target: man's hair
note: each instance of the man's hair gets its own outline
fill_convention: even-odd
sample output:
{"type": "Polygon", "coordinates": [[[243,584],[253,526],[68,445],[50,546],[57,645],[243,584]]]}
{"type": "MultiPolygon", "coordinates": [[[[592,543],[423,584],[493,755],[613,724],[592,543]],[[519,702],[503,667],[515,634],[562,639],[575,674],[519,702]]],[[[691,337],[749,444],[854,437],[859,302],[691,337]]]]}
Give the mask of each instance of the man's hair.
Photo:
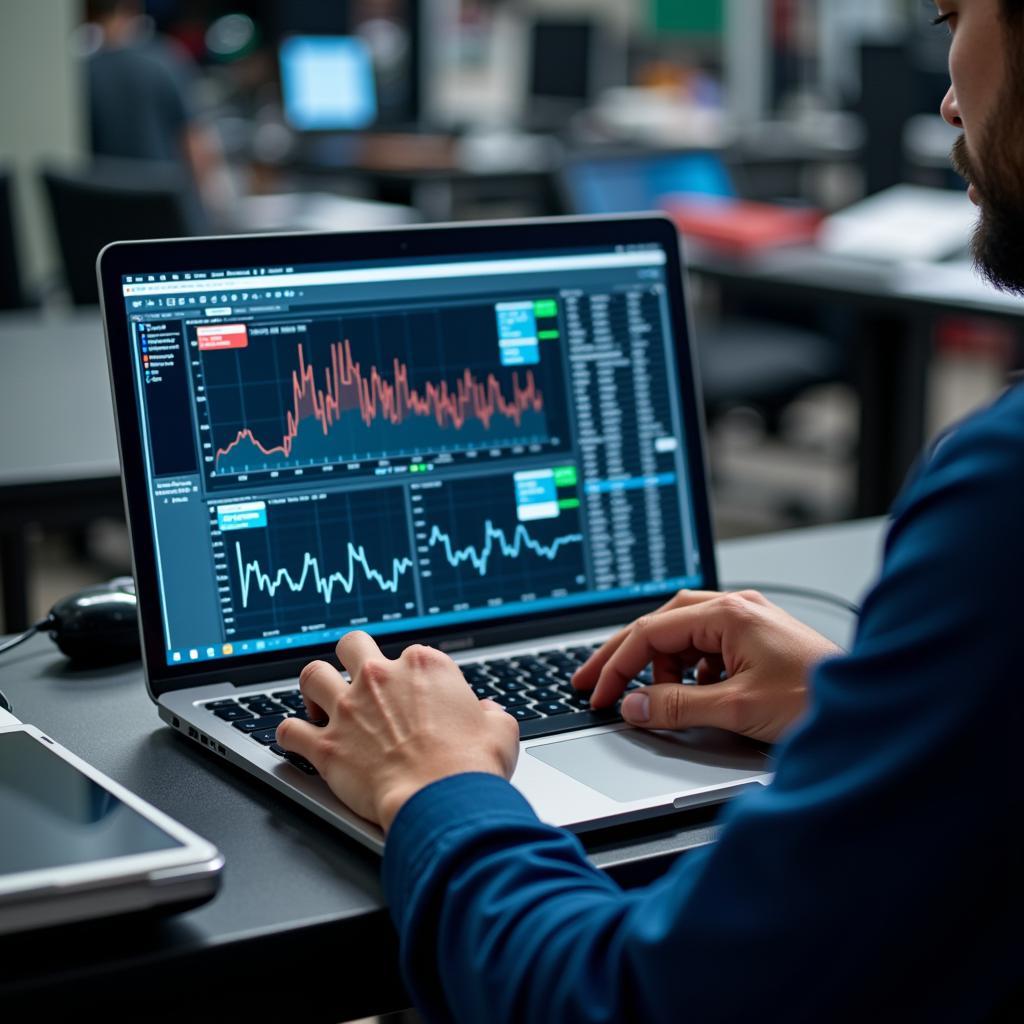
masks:
{"type": "MultiPolygon", "coordinates": [[[[141,4],[136,0],[87,0],[86,7],[86,18],[90,21],[98,21],[121,13],[141,13],[141,4]]],[[[1013,0],[1014,6],[1019,7],[1024,6],[1024,0],[1013,0]]]]}

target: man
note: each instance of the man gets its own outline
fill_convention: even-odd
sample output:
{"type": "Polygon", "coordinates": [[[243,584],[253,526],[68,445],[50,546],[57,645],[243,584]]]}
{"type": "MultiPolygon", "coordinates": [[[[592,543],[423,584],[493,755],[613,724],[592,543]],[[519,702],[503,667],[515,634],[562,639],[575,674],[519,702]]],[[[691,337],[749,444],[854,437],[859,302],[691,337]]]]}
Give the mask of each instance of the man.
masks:
{"type": "Polygon", "coordinates": [[[87,16],[98,32],[85,62],[91,147],[94,156],[177,165],[185,170],[196,186],[207,208],[219,209],[225,201],[225,167],[219,143],[211,129],[198,119],[195,108],[196,71],[186,51],[152,35],[151,26],[142,16],[142,0],[88,0],[87,16]]]}
{"type": "MultiPolygon", "coordinates": [[[[307,665],[300,682],[312,711],[330,718],[324,729],[290,719],[277,730],[281,744],[308,757],[344,801],[388,830],[383,881],[401,937],[403,970],[418,1005],[430,1019],[513,1021],[979,1020],[1008,1014],[1021,980],[1021,792],[1014,753],[1020,743],[1024,639],[1017,596],[1024,559],[1024,389],[1017,389],[943,439],[897,501],[880,581],[865,602],[853,650],[846,656],[755,594],[684,593],[610,640],[575,679],[599,707],[612,702],[644,664],[653,663],[656,684],[629,694],[623,714],[641,728],[718,725],[781,743],[773,784],[730,805],[718,843],[683,859],[649,889],[625,892],[588,864],[575,838],[541,823],[507,782],[516,758],[517,725],[493,704],[475,701],[455,665],[438,652],[414,647],[390,663],[365,633],[347,634],[337,656],[353,675],[351,687],[326,663],[307,665]],[[709,686],[679,687],[680,669],[696,662],[709,686]]],[[[1024,75],[1024,0],[939,0],[938,15],[953,33],[945,117],[964,132],[956,157],[983,212],[975,249],[986,274],[1006,288],[1024,290],[1024,75]]]]}

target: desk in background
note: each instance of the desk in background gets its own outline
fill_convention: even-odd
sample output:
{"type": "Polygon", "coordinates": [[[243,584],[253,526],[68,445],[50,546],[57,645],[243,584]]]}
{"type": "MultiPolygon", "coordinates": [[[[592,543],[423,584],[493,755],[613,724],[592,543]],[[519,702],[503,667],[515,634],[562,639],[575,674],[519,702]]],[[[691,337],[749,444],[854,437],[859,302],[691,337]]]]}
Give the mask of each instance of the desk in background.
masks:
{"type": "Polygon", "coordinates": [[[792,302],[824,307],[848,317],[852,339],[850,355],[860,402],[857,508],[860,517],[885,514],[926,441],[927,385],[935,320],[945,316],[978,314],[1020,327],[1024,325],[1024,300],[997,292],[981,283],[966,264],[896,264],[832,256],[812,246],[775,250],[749,257],[724,256],[694,246],[686,253],[690,273],[718,284],[735,297],[778,300],[783,296],[792,302]]]}
{"type": "MultiPolygon", "coordinates": [[[[92,1001],[114,1015],[143,998],[147,1020],[212,1013],[280,1015],[297,996],[303,1021],[334,1021],[400,1009],[409,1002],[398,977],[396,939],[382,899],[375,857],[287,799],[163,726],[146,694],[139,666],[73,672],[48,640],[39,636],[0,661],[0,688],[12,699],[15,713],[219,846],[227,862],[220,894],[203,907],[162,921],[101,923],[0,940],[0,1003],[13,1019],[43,1005],[53,1018],[77,1011],[92,1001]]],[[[725,543],[719,548],[722,580],[803,584],[858,601],[876,571],[883,523],[868,521],[725,543]]],[[[589,836],[585,841],[593,861],[626,885],[643,883],[663,872],[680,853],[714,840],[713,811],[706,810],[589,836]]],[[[806,599],[784,598],[778,602],[842,644],[850,641],[853,623],[846,612],[806,599]]]]}
{"type": "Polygon", "coordinates": [[[26,528],[33,523],[56,526],[83,526],[100,515],[123,516],[123,502],[103,330],[97,309],[69,316],[11,313],[0,316],[0,563],[5,631],[16,632],[28,626],[28,576],[26,528]]]}

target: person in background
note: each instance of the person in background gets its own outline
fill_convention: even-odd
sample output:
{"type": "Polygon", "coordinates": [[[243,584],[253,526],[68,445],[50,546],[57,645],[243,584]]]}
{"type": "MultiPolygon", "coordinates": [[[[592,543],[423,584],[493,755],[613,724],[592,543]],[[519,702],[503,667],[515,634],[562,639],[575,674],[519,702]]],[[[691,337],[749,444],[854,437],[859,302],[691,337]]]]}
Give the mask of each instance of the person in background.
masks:
{"type": "MultiPolygon", "coordinates": [[[[1024,643],[1020,596],[1024,551],[1024,388],[1018,386],[935,444],[895,504],[879,581],[865,601],[853,647],[846,655],[756,594],[681,593],[660,610],[623,629],[580,670],[574,682],[599,706],[610,705],[644,666],[653,663],[655,684],[630,693],[621,705],[626,720],[645,729],[718,726],[779,743],[774,781],[728,806],[718,842],[680,859],[664,877],[644,889],[625,892],[589,863],[575,837],[542,823],[509,782],[517,757],[518,724],[490,701],[477,702],[454,662],[435,650],[413,646],[390,662],[366,633],[349,632],[336,649],[352,685],[324,661],[307,665],[299,681],[312,716],[329,719],[323,728],[292,718],[277,727],[279,744],[308,758],[342,800],[387,831],[383,883],[400,936],[403,973],[419,1009],[431,1020],[490,1021],[935,1021],[1021,1020],[1023,896],[1019,751],[1024,733],[1024,643]],[[682,669],[696,663],[706,686],[679,686],[682,669]]],[[[1024,0],[938,0],[937,19],[951,30],[950,89],[942,115],[964,132],[954,158],[982,212],[974,251],[984,272],[999,286],[1024,295],[1024,0]]]]}
{"type": "Polygon", "coordinates": [[[151,21],[144,17],[141,0],[87,0],[87,17],[94,30],[87,38],[85,63],[91,148],[95,157],[163,163],[183,168],[196,187],[205,210],[217,212],[226,204],[225,165],[220,143],[212,129],[197,117],[197,71],[186,51],[153,33],[151,21]]]}

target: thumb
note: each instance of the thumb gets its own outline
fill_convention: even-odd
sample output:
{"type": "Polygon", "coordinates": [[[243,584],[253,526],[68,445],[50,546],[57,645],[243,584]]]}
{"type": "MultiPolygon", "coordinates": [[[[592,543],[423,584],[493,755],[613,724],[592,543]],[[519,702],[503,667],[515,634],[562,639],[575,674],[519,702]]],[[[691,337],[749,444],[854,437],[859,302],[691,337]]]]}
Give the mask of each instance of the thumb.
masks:
{"type": "Polygon", "coordinates": [[[647,729],[662,729],[679,730],[694,727],[714,726],[728,728],[727,718],[726,685],[722,683],[703,686],[668,683],[640,688],[626,695],[621,706],[622,717],[629,723],[647,729]]]}

